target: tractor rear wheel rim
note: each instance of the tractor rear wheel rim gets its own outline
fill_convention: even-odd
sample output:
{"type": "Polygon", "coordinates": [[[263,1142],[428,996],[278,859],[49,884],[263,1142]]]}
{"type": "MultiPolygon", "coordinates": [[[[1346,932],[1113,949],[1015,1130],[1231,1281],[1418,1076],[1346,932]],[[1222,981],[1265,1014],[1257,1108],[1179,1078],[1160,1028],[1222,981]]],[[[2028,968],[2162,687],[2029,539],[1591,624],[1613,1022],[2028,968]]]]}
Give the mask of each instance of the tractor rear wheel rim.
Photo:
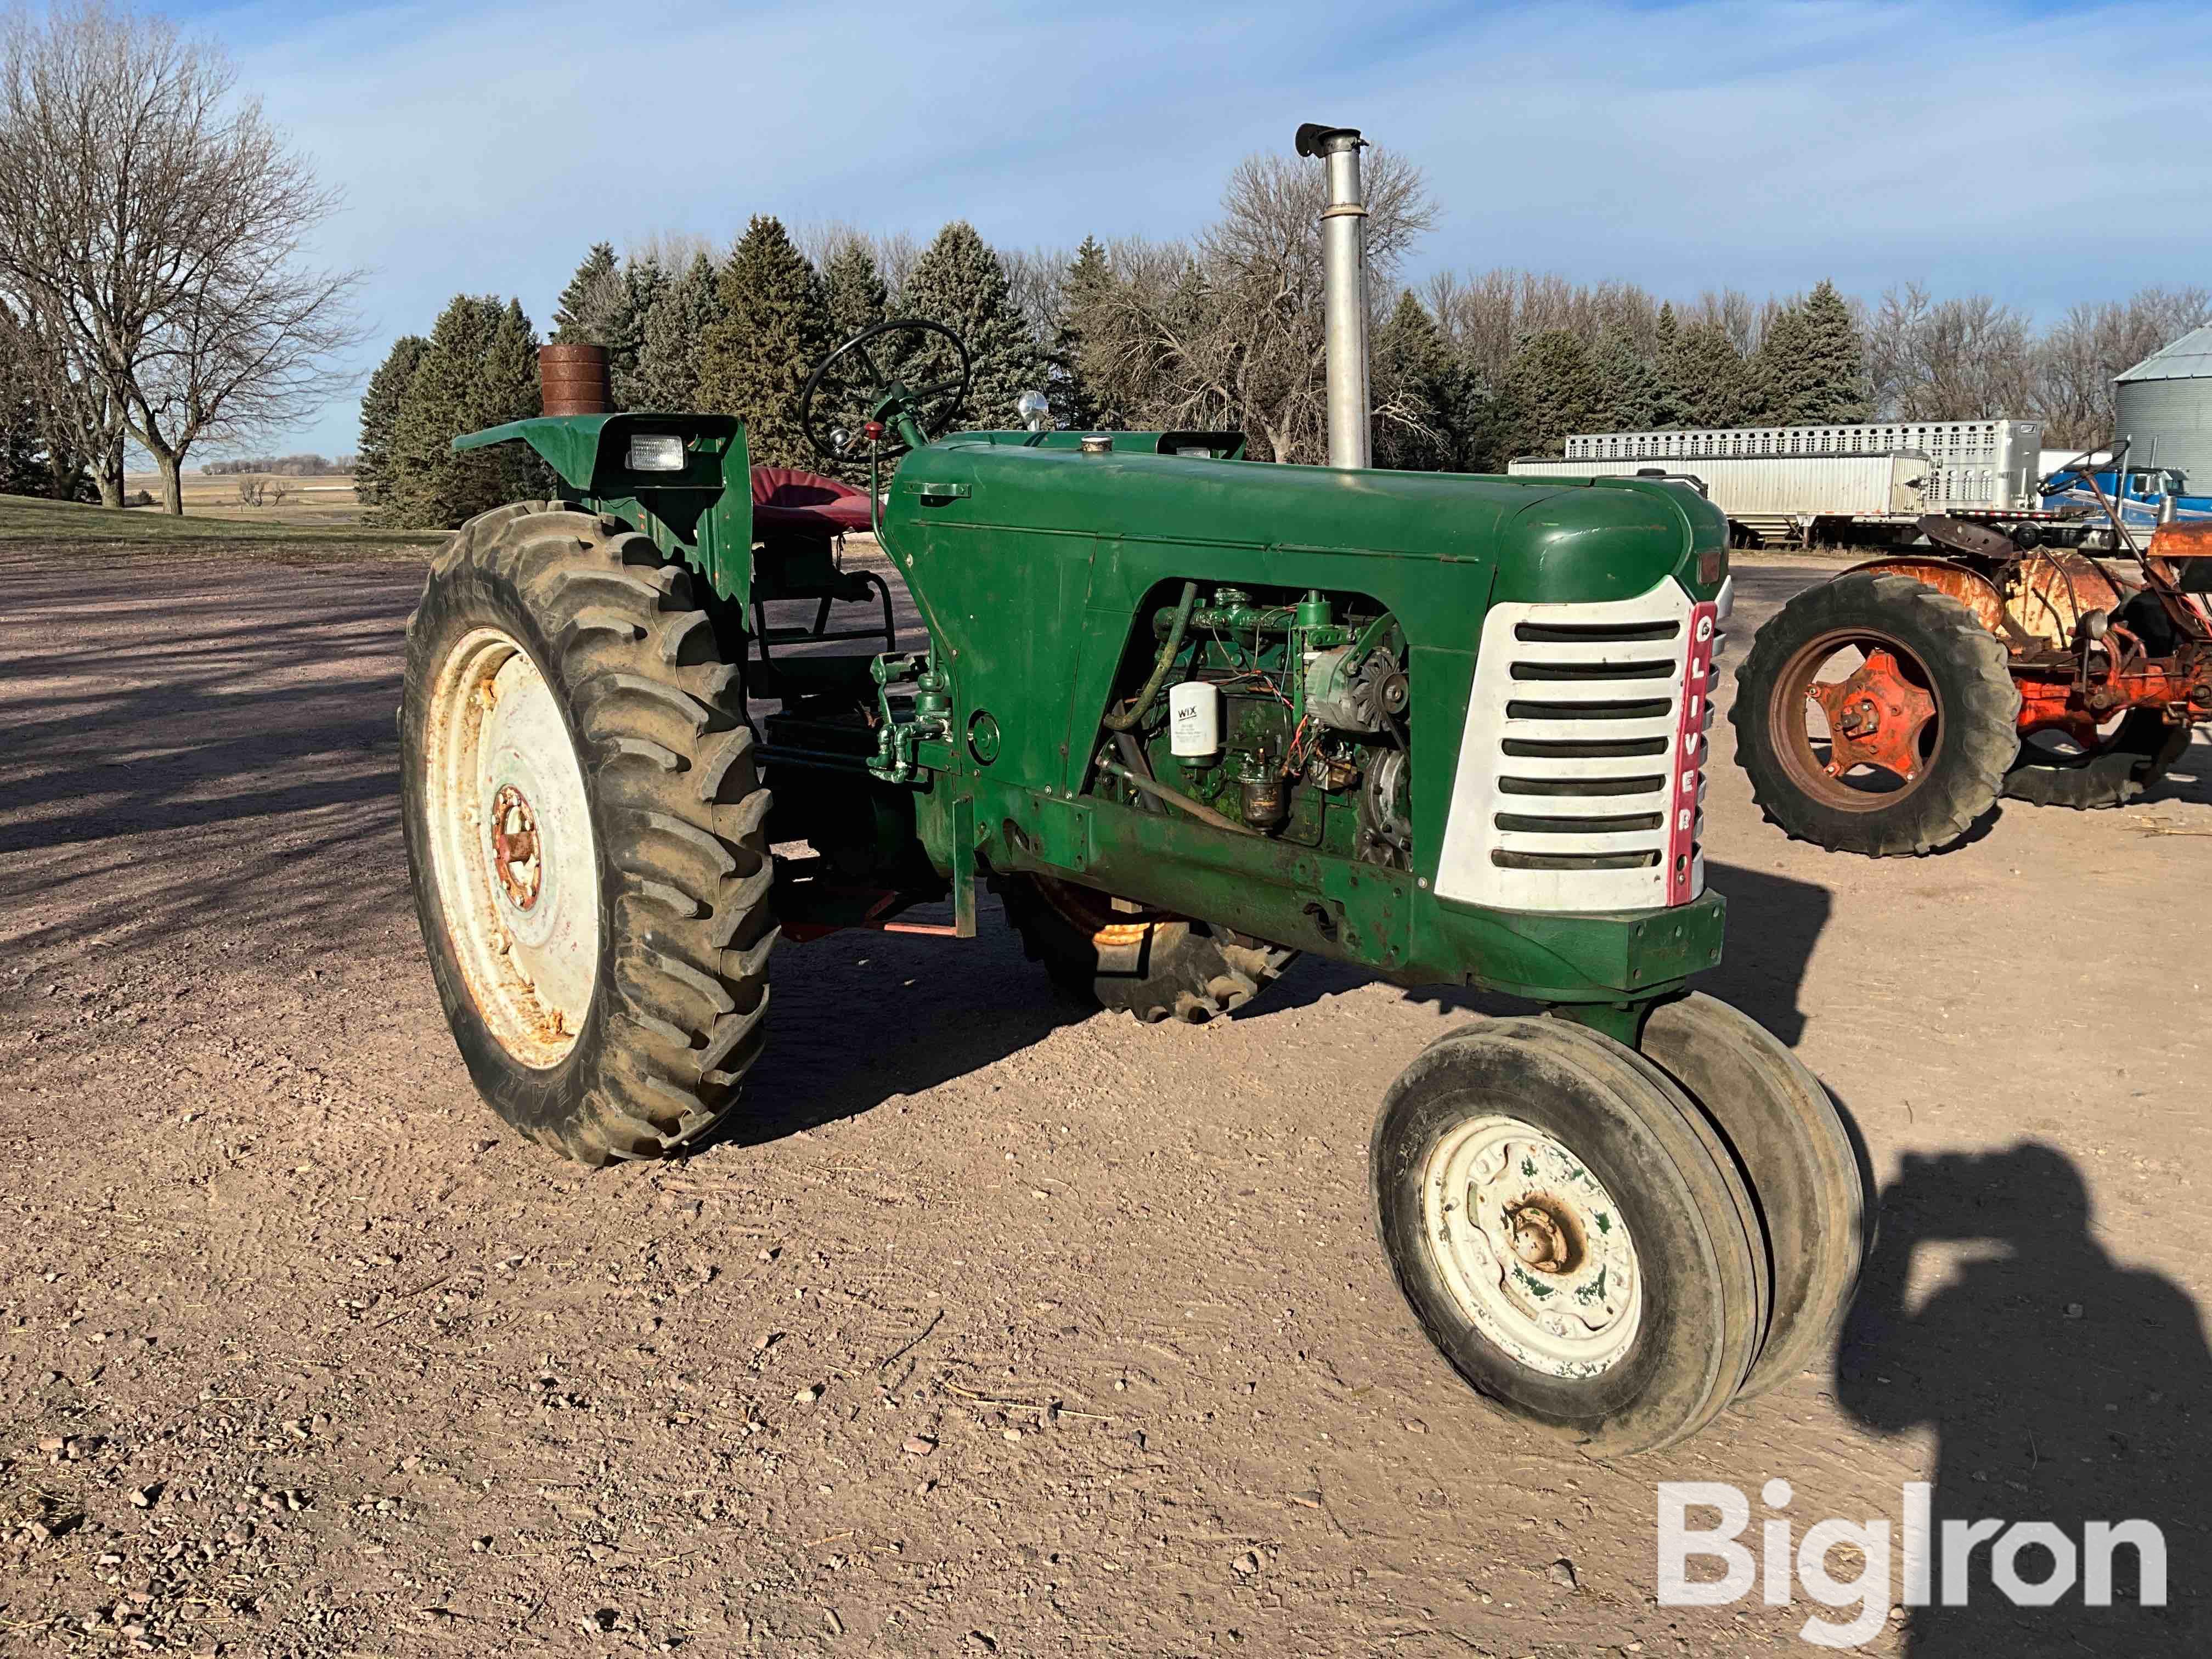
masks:
{"type": "Polygon", "coordinates": [[[1942,740],[1942,716],[1940,693],[1923,661],[1903,643],[1876,632],[1856,629],[1830,631],[1808,641],[1789,659],[1775,683],[1768,716],[1778,757],[1795,786],[1830,808],[1867,813],[1893,809],[1928,777],[1942,740]],[[1838,679],[1821,677],[1845,651],[1856,651],[1862,659],[1855,671],[1838,679]],[[1817,713],[1827,730],[1816,736],[1811,722],[1817,713]]]}
{"type": "Polygon", "coordinates": [[[431,862],[450,940],[477,1006],[490,1033],[518,1061],[540,1070],[557,1065],[573,1049],[592,1003],[601,947],[596,845],[583,770],[559,702],[530,653],[501,629],[473,629],[455,646],[440,669],[429,698],[425,762],[431,862]]]}
{"type": "Polygon", "coordinates": [[[1444,1282],[1464,1316],[1486,1339],[1523,1366],[1557,1379],[1585,1379],[1603,1374],[1628,1354],[1643,1322],[1642,1276],[1634,1242],[1611,1194],[1571,1149],[1547,1132],[1507,1115],[1491,1115],[1463,1121],[1438,1139],[1426,1158],[1422,1181],[1425,1231],[1444,1282]]]}
{"type": "Polygon", "coordinates": [[[1141,943],[1155,925],[1178,918],[1147,905],[1132,911],[1117,908],[1110,896],[1077,884],[1041,876],[1036,878],[1036,888],[1048,906],[1070,926],[1100,949],[1141,943]]]}

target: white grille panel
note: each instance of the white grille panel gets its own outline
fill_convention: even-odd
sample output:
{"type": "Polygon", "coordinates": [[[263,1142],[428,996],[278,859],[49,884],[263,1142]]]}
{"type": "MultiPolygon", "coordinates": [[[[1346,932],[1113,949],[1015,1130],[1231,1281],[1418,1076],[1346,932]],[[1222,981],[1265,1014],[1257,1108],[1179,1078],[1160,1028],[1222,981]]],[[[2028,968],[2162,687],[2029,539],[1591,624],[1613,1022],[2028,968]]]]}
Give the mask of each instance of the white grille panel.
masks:
{"type": "Polygon", "coordinates": [[[1515,910],[1598,911],[1658,908],[1701,893],[1705,733],[1711,722],[1709,666],[1692,683],[1689,665],[1705,659],[1693,635],[1729,613],[1731,584],[1725,584],[1715,610],[1705,612],[1670,578],[1634,599],[1595,604],[1495,605],[1486,619],[1435,886],[1440,896],[1515,910]]]}

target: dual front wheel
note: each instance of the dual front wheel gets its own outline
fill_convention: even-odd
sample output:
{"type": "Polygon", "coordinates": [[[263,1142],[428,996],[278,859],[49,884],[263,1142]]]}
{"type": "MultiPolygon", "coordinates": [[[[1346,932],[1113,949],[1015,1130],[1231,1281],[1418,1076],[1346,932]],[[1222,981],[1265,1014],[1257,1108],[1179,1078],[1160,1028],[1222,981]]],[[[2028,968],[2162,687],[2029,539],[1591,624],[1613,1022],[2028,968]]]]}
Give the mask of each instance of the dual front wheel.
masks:
{"type": "Polygon", "coordinates": [[[1370,1152],[1379,1230],[1401,1288],[1431,1340],[1468,1383],[1504,1413],[1562,1434],[1599,1457],[1656,1449],[1695,1433],[1735,1400],[1757,1395],[1795,1376],[1830,1345],[1856,1280],[1865,1224],[1863,1190],[1853,1148],[1826,1091],[1777,1040],[1728,1006],[1696,994],[1652,1011],[1638,1050],[1559,1018],[1480,1021],[1432,1044],[1390,1089],[1370,1152]]]}

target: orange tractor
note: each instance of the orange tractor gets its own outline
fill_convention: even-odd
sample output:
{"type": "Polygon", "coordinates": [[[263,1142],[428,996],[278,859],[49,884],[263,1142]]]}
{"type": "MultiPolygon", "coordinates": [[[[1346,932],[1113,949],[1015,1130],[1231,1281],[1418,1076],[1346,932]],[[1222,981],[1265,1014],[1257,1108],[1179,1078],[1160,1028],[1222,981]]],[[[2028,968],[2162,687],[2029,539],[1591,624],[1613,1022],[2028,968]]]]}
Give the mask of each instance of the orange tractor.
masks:
{"type": "Polygon", "coordinates": [[[2185,749],[2193,726],[2212,717],[2212,522],[2161,522],[2143,547],[2097,474],[2124,461],[2124,445],[2111,462],[2082,458],[2056,475],[2046,491],[2083,477],[2112,522],[2112,550],[2098,556],[1940,514],[1918,521],[1930,544],[1865,563],[1798,595],[1759,630],[1736,679],[1737,756],[1765,815],[1794,837],[1872,857],[1932,853],[1958,840],[2002,797],[2084,809],[2126,804],[2161,775],[2185,749]]]}

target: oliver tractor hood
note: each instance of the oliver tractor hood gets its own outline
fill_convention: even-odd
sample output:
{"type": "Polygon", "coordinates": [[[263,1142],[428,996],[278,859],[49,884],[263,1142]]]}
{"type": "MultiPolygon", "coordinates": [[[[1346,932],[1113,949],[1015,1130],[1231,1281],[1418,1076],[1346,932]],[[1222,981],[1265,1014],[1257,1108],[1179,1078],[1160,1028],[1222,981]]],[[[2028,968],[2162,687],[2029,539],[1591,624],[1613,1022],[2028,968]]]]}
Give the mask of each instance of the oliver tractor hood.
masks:
{"type": "Polygon", "coordinates": [[[1229,548],[1353,550],[1379,557],[1495,565],[1494,599],[1537,603],[1611,600],[1635,596],[1678,571],[1699,598],[1695,554],[1725,546],[1726,520],[1711,504],[1680,487],[1630,478],[1571,482],[1298,466],[1122,450],[1097,456],[1012,434],[958,434],[908,455],[890,487],[884,516],[888,542],[924,525],[1229,548]]]}

